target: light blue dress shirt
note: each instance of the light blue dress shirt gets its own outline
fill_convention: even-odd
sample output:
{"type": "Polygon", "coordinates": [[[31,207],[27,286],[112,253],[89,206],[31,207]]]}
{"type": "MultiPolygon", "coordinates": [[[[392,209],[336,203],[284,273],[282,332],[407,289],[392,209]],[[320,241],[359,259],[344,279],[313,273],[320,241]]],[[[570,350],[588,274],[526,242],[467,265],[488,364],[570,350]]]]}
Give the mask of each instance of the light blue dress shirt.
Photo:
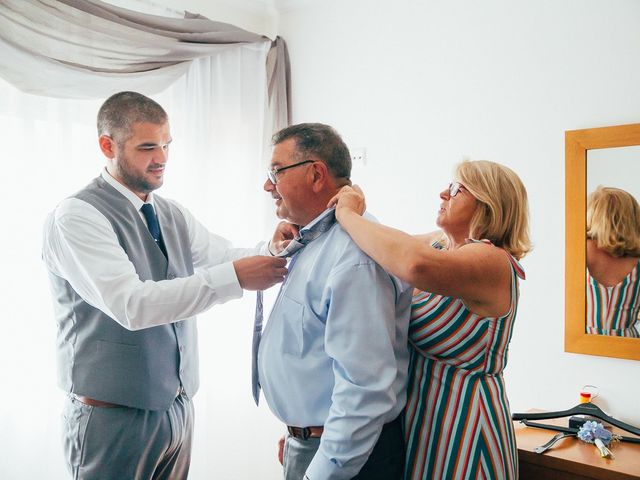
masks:
{"type": "Polygon", "coordinates": [[[386,272],[358,248],[337,222],[326,232],[295,254],[291,261],[290,270],[273,307],[261,341],[258,356],[259,380],[269,407],[280,420],[291,426],[324,426],[319,449],[305,474],[312,480],[349,479],[356,475],[366,461],[378,438],[384,424],[393,420],[400,414],[406,401],[405,387],[408,364],[407,335],[411,296],[410,288],[386,272]]]}

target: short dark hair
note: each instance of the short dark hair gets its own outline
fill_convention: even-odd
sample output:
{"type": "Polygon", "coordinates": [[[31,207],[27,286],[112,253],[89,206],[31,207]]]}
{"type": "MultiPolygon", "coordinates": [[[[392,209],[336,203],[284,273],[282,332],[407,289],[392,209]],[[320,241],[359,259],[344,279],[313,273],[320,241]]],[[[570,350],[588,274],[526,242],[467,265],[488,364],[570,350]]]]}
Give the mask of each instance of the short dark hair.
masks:
{"type": "Polygon", "coordinates": [[[284,128],[272,136],[272,144],[276,145],[291,138],[295,139],[299,160],[304,160],[312,156],[326,164],[331,174],[336,178],[350,178],[352,164],[349,150],[337,131],[330,126],[318,123],[301,123],[284,128]]]}
{"type": "Polygon", "coordinates": [[[97,125],[98,135],[110,135],[118,144],[122,144],[130,138],[132,124],[140,122],[147,122],[157,124],[162,124],[168,122],[168,116],[166,112],[157,102],[146,96],[136,92],[128,91],[124,91],[115,94],[108,98],[102,105],[97,116],[97,125]]]}

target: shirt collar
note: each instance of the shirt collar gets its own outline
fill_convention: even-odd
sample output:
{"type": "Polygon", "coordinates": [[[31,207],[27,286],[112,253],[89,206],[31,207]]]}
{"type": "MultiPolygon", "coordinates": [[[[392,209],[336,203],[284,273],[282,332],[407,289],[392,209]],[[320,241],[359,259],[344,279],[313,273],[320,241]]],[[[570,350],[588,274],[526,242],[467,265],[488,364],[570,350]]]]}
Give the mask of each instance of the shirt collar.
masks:
{"type": "Polygon", "coordinates": [[[102,178],[113,187],[126,198],[130,201],[136,210],[140,210],[140,209],[144,203],[148,203],[153,204],[155,209],[154,201],[153,192],[148,193],[147,202],[143,202],[137,195],[110,175],[110,174],[105,167],[101,173],[102,178]]]}
{"type": "Polygon", "coordinates": [[[300,240],[304,245],[312,241],[331,228],[335,222],[335,208],[331,207],[324,211],[300,230],[299,235],[300,240]]]}
{"type": "Polygon", "coordinates": [[[300,250],[304,248],[308,244],[330,229],[334,225],[336,220],[335,215],[335,209],[332,207],[323,212],[317,217],[299,231],[299,235],[290,241],[286,248],[276,255],[279,257],[291,257],[300,250]]]}

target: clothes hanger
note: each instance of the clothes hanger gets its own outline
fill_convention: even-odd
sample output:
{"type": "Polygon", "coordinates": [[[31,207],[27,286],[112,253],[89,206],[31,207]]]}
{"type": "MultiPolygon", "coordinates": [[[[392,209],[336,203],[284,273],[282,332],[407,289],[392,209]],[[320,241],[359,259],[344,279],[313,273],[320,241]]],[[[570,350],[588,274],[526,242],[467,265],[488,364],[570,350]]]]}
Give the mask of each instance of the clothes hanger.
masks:
{"type": "Polygon", "coordinates": [[[596,405],[590,402],[579,404],[572,408],[567,410],[547,412],[540,412],[512,413],[512,419],[517,420],[528,426],[570,433],[577,433],[579,429],[570,427],[564,427],[529,421],[536,420],[560,418],[576,415],[588,415],[605,421],[612,425],[639,437],[620,436],[620,439],[626,441],[634,443],[640,443],[640,428],[638,428],[611,417],[604,412],[596,405]]]}

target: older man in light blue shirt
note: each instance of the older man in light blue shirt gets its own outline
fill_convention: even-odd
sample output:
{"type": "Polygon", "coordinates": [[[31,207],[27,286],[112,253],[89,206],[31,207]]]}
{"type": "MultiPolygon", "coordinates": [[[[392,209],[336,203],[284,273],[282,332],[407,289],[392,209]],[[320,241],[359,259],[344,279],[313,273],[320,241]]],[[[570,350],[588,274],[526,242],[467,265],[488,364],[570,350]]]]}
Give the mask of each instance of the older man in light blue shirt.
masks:
{"type": "Polygon", "coordinates": [[[348,150],[335,130],[322,124],[301,124],[286,128],[274,136],[274,149],[269,178],[264,187],[275,199],[278,216],[302,227],[299,242],[306,245],[292,257],[289,274],[277,298],[262,337],[258,357],[259,381],[272,412],[288,426],[284,456],[285,478],[318,480],[359,478],[392,480],[401,478],[404,460],[402,431],[398,417],[405,404],[405,384],[408,361],[407,332],[410,303],[410,290],[382,269],[358,248],[339,224],[331,221],[332,211],[325,211],[326,204],[341,187],[349,183],[351,163],[348,150]],[[316,231],[315,224],[325,216],[329,218],[327,231],[316,231]]]}

